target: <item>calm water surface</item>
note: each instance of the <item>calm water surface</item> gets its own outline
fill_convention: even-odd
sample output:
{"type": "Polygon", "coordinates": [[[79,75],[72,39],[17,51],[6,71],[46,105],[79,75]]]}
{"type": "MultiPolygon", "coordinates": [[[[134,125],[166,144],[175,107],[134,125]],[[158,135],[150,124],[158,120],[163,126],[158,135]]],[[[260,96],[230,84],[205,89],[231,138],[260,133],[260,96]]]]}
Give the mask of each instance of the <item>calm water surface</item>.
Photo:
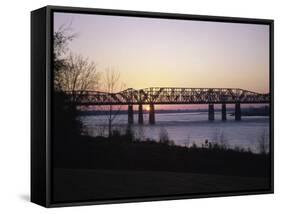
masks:
{"type": "MultiPolygon", "coordinates": [[[[268,146],[269,140],[269,117],[263,116],[253,116],[249,117],[243,116],[241,121],[235,121],[233,116],[227,115],[227,121],[220,121],[221,115],[218,111],[215,114],[215,121],[208,121],[208,112],[200,112],[196,113],[161,113],[156,114],[156,125],[148,125],[148,114],[144,114],[144,125],[137,125],[137,114],[134,115],[134,119],[135,123],[132,127],[136,138],[143,139],[149,138],[159,140],[159,134],[161,130],[166,129],[170,139],[174,141],[177,145],[189,146],[194,143],[200,146],[207,140],[210,142],[216,142],[223,143],[230,147],[234,148],[236,146],[247,149],[250,148],[253,152],[258,152],[259,143],[263,138],[268,146]]],[[[85,126],[87,133],[93,136],[107,135],[107,125],[108,117],[105,115],[93,115],[89,116],[81,116],[80,119],[85,126]]],[[[117,116],[113,124],[113,129],[117,129],[122,132],[125,132],[127,125],[127,115],[123,114],[117,116]]]]}

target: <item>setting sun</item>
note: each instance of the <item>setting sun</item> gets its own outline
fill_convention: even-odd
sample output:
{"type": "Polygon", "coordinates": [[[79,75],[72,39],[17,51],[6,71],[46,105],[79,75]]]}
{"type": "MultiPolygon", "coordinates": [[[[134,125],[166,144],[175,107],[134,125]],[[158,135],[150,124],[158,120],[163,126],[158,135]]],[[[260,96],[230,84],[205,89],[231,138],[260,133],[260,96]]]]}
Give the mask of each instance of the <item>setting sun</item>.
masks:
{"type": "Polygon", "coordinates": [[[148,111],[150,111],[150,107],[148,106],[146,106],[145,110],[148,111]]]}

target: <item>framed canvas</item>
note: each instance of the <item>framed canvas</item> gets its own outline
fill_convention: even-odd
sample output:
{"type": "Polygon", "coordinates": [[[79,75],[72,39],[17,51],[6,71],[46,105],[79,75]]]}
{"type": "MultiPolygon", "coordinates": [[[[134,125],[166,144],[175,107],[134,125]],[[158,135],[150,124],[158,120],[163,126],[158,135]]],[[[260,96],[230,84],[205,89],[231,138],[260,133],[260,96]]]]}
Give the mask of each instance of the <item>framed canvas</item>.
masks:
{"type": "Polygon", "coordinates": [[[253,194],[273,193],[273,20],[130,11],[48,6],[31,12],[31,201],[46,207],[128,202],[253,194]]]}

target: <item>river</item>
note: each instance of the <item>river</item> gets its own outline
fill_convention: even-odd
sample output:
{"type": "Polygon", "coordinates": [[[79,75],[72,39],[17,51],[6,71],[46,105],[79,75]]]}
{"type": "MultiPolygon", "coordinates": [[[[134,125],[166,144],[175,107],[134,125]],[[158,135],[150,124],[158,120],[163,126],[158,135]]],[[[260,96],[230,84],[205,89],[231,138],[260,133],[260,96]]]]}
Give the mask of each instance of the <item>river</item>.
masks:
{"type": "MultiPolygon", "coordinates": [[[[270,121],[268,116],[242,116],[242,121],[235,121],[233,116],[227,115],[227,121],[220,121],[221,116],[220,112],[215,112],[215,121],[208,121],[208,112],[196,112],[194,113],[156,113],[156,125],[148,125],[148,114],[144,114],[144,125],[137,125],[137,114],[134,115],[135,124],[131,126],[134,131],[135,138],[144,139],[148,138],[158,140],[161,130],[165,130],[168,134],[169,138],[174,141],[175,144],[185,146],[190,146],[193,144],[200,146],[208,140],[208,142],[215,142],[222,143],[231,148],[239,147],[246,149],[250,148],[254,152],[259,152],[259,146],[263,141],[268,148],[269,142],[269,127],[270,121]]],[[[84,125],[88,134],[92,136],[107,135],[107,125],[108,117],[105,115],[92,115],[88,116],[81,116],[80,119],[84,125]]],[[[113,129],[117,129],[122,132],[126,131],[127,123],[127,115],[123,114],[117,116],[113,123],[113,129]]]]}

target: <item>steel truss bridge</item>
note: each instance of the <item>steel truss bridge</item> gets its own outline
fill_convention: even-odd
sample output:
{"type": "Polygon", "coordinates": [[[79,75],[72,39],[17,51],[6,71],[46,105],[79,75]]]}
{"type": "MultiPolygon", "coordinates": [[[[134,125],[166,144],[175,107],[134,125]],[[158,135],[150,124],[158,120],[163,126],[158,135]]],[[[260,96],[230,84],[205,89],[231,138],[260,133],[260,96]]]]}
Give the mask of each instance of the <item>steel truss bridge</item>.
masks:
{"type": "Polygon", "coordinates": [[[214,103],[212,104],[221,103],[266,103],[270,103],[270,98],[269,94],[263,94],[245,90],[241,89],[231,88],[169,88],[160,87],[156,88],[148,88],[136,90],[131,88],[125,90],[120,92],[115,93],[111,93],[96,91],[82,91],[66,92],[74,95],[77,105],[131,105],[144,104],[142,105],[151,104],[203,104],[214,103]]]}
{"type": "Polygon", "coordinates": [[[128,105],[128,122],[133,124],[133,105],[139,105],[139,123],[143,123],[142,109],[142,105],[150,105],[149,118],[149,122],[154,125],[155,122],[154,105],[167,104],[209,104],[209,120],[214,120],[214,104],[222,104],[222,120],[226,120],[226,104],[235,104],[235,120],[241,120],[241,111],[240,104],[270,103],[270,93],[263,94],[237,88],[185,88],[163,87],[152,87],[137,90],[131,88],[115,93],[110,93],[98,91],[67,91],[66,93],[72,96],[73,100],[77,106],[106,105],[128,105]]]}

